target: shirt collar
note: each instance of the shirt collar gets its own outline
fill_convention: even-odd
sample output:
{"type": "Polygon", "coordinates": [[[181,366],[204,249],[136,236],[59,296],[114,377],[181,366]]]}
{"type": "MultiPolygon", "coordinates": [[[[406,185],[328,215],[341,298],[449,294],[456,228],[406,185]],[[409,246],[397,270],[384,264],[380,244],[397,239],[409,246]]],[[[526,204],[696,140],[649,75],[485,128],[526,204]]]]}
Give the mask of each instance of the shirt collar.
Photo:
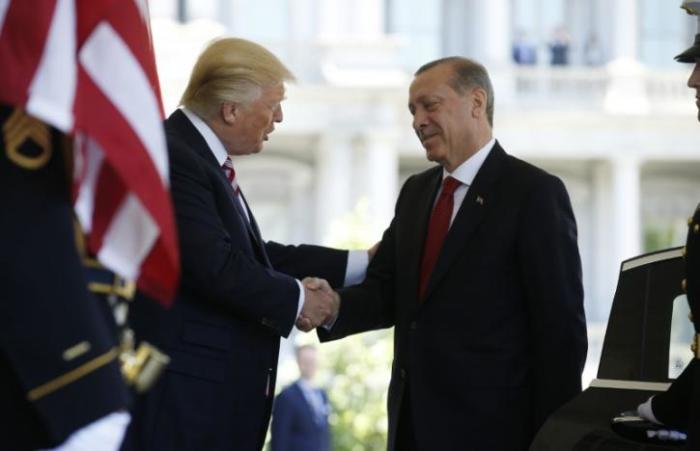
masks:
{"type": "Polygon", "coordinates": [[[303,391],[313,391],[313,388],[310,383],[306,380],[302,378],[299,378],[297,382],[298,382],[298,384],[303,391]]]}
{"type": "Polygon", "coordinates": [[[443,169],[443,179],[450,176],[456,179],[467,186],[471,185],[479,170],[495,145],[496,139],[492,138],[489,142],[456,168],[451,174],[447,170],[443,169]]]}
{"type": "Polygon", "coordinates": [[[182,111],[202,136],[206,142],[210,150],[218,162],[222,167],[228,156],[228,155],[221,141],[203,119],[198,116],[197,114],[185,107],[181,107],[182,111]]]}

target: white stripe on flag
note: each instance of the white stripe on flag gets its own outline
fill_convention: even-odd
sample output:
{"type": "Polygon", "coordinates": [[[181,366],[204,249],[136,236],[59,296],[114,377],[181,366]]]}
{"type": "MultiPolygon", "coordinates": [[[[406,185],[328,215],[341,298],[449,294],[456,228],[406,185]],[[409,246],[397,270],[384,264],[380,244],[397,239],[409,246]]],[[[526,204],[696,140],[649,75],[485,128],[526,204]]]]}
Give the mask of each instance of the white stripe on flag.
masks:
{"type": "MultiPolygon", "coordinates": [[[[85,167],[84,179],[81,181],[79,193],[74,206],[75,211],[83,229],[87,234],[91,231],[94,208],[95,192],[99,172],[104,160],[104,156],[102,151],[98,144],[93,140],[83,135],[79,138],[85,140],[86,156],[84,163],[85,167]]],[[[77,148],[75,152],[81,152],[77,148]]]]}
{"type": "Polygon", "coordinates": [[[115,214],[104,236],[102,246],[98,253],[98,258],[102,263],[122,276],[131,279],[138,279],[140,265],[158,238],[159,230],[136,196],[130,193],[115,214]]]}
{"type": "Polygon", "coordinates": [[[28,112],[61,130],[66,133],[72,131],[74,119],[73,114],[73,108],[77,79],[77,70],[75,62],[76,42],[76,17],[74,0],[58,0],[52,20],[43,53],[36,73],[29,88],[30,97],[26,106],[28,112]]]}
{"type": "Polygon", "coordinates": [[[0,31],[1,31],[4,24],[4,22],[7,12],[8,8],[10,4],[10,0],[0,0],[0,31]]]}
{"type": "Polygon", "coordinates": [[[143,21],[147,28],[149,25],[149,16],[150,18],[148,4],[147,0],[133,0],[135,4],[141,15],[141,17],[143,21]]]}
{"type": "Polygon", "coordinates": [[[81,62],[87,72],[107,97],[121,113],[140,139],[159,173],[164,184],[168,186],[168,171],[166,145],[157,97],[154,93],[142,68],[122,39],[111,26],[103,22],[99,24],[83,46],[79,56],[81,62]]]}

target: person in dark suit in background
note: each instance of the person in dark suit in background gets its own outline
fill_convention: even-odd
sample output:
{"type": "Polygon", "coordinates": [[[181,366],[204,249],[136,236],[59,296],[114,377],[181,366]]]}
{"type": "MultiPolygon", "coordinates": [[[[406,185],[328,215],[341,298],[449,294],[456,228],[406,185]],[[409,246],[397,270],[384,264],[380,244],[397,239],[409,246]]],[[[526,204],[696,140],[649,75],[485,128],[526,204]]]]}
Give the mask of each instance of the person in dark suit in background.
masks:
{"type": "MultiPolygon", "coordinates": [[[[417,71],[410,87],[408,106],[413,118],[413,127],[430,160],[440,165],[408,178],[396,202],[395,215],[384,235],[363,284],[339,290],[340,311],[330,330],[317,329],[322,342],[364,331],[394,326],[394,358],[388,400],[389,425],[388,450],[439,450],[510,451],[526,449],[540,426],[553,411],[579,393],[587,346],[580,261],[575,220],[566,188],[559,178],[507,154],[492,135],[494,94],[485,67],[467,58],[451,57],[426,64],[417,71]]],[[[318,281],[316,289],[330,291],[328,286],[318,281]]]]}
{"type": "Polygon", "coordinates": [[[164,312],[154,303],[136,302],[132,311],[132,324],[137,336],[162,348],[172,360],[162,380],[146,396],[138,400],[124,449],[164,450],[251,451],[262,449],[269,421],[275,385],[280,337],[287,337],[300,314],[313,325],[321,325],[337,308],[332,297],[323,292],[306,289],[298,279],[313,275],[321,277],[336,286],[363,279],[368,252],[349,252],[307,245],[287,246],[263,240],[255,219],[236,180],[234,164],[240,156],[259,153],[278,122],[284,120],[281,106],[285,93],[284,82],[293,78],[289,70],[271,53],[260,45],[242,39],[226,38],[213,41],[198,58],[179,108],[165,121],[170,159],[170,178],[179,235],[182,270],[181,290],[172,308],[164,312]]]}
{"type": "Polygon", "coordinates": [[[271,431],[271,451],[331,451],[331,439],[328,421],[329,407],[328,397],[325,391],[312,385],[317,368],[317,349],[312,345],[304,345],[296,348],[296,356],[300,374],[300,378],[280,392],[273,405],[273,411],[271,431]]]}
{"type": "MultiPolygon", "coordinates": [[[[637,409],[640,416],[655,423],[674,428],[679,428],[687,431],[687,450],[700,450],[700,366],[698,359],[700,355],[700,204],[688,221],[688,231],[684,255],[686,264],[684,278],[678,282],[686,294],[691,312],[691,318],[696,332],[691,347],[694,357],[682,373],[665,392],[651,397],[637,409]]],[[[698,120],[700,121],[700,63],[700,17],[698,17],[698,32],[695,36],[693,45],[674,58],[679,62],[696,64],[687,82],[688,87],[695,90],[696,105],[698,109],[698,120]]],[[[698,15],[700,11],[700,1],[686,1],[682,4],[689,14],[698,15]]]]}

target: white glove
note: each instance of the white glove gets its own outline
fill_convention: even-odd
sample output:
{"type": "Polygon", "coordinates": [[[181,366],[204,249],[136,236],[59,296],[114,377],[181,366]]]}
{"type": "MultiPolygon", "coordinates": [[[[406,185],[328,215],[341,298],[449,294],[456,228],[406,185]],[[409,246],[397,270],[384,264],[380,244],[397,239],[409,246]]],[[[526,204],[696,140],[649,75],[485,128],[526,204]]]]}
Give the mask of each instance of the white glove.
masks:
{"type": "Polygon", "coordinates": [[[120,448],[125,435],[126,430],[131,420],[129,413],[125,412],[114,412],[72,433],[65,442],[50,451],[118,451],[120,448]]]}
{"type": "Polygon", "coordinates": [[[648,421],[650,421],[656,424],[663,424],[654,416],[652,408],[652,401],[653,395],[647,401],[641,404],[637,408],[637,412],[640,417],[648,421]]]}
{"type": "MultiPolygon", "coordinates": [[[[647,430],[646,434],[648,438],[656,438],[662,441],[676,442],[687,440],[687,435],[683,432],[677,430],[667,429],[660,429],[656,430],[647,430]]],[[[645,420],[650,421],[656,424],[662,425],[662,423],[654,416],[652,408],[652,396],[645,402],[639,405],[637,409],[638,415],[645,420]]]]}

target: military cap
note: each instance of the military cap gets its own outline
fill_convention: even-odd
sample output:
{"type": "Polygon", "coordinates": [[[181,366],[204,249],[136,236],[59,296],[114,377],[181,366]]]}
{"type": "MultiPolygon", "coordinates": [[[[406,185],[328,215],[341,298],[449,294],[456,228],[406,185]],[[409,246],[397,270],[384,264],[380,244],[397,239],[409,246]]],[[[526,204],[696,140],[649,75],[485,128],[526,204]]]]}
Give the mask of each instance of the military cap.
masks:
{"type": "Polygon", "coordinates": [[[698,20],[698,32],[695,36],[693,45],[675,57],[675,60],[679,62],[690,63],[695,63],[697,58],[700,58],[700,1],[692,0],[684,0],[681,6],[681,8],[685,9],[688,14],[696,16],[698,20]]]}

